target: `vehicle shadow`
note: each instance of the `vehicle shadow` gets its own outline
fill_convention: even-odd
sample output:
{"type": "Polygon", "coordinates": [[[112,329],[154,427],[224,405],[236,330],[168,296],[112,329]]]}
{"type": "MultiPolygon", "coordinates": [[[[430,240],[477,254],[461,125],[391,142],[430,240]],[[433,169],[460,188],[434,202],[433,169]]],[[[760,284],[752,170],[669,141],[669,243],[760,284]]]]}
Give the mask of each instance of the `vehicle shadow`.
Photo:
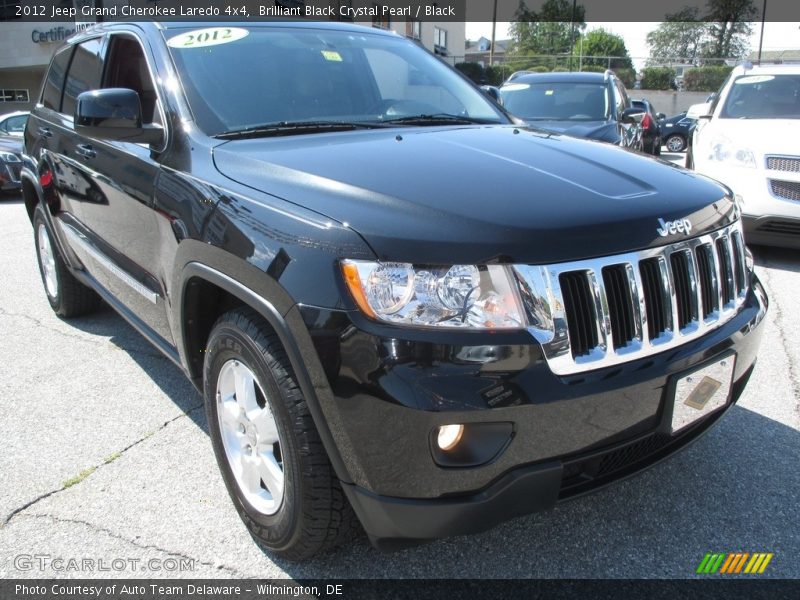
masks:
{"type": "Polygon", "coordinates": [[[199,409],[202,405],[203,399],[179,368],[163,355],[109,306],[103,304],[100,311],[89,316],[70,319],[69,325],[88,334],[108,339],[111,344],[128,354],[174,404],[183,412],[204,432],[208,435],[208,430],[204,411],[199,409]]]}
{"type": "Polygon", "coordinates": [[[300,565],[267,555],[293,579],[335,578],[516,578],[649,577],[691,578],[706,552],[776,552],[775,560],[764,576],[795,577],[800,570],[800,542],[787,532],[794,531],[800,515],[797,491],[800,487],[800,432],[737,405],[706,435],[684,451],[640,475],[590,495],[563,504],[548,512],[517,519],[480,535],[442,540],[394,553],[383,553],[371,548],[365,538],[300,565]]]}
{"type": "Polygon", "coordinates": [[[796,273],[800,271],[800,257],[797,250],[785,248],[761,246],[749,246],[753,253],[756,264],[761,267],[767,267],[771,269],[777,269],[796,273]]]}

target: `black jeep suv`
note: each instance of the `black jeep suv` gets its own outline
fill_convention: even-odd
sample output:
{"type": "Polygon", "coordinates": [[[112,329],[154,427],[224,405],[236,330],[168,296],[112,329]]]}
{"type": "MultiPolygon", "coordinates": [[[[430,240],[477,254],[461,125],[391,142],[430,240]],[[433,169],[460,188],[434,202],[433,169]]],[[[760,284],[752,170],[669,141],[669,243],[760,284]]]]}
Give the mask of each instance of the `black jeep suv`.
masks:
{"type": "Polygon", "coordinates": [[[108,303],[181,368],[205,397],[211,439],[227,489],[242,518],[261,545],[294,559],[305,558],[344,539],[358,521],[380,547],[485,529],[505,519],[544,508],[649,466],[699,436],[739,398],[754,365],[767,301],[742,240],[739,212],[728,190],[700,176],[614,147],[519,126],[462,76],[411,41],[378,30],[333,23],[274,23],[253,25],[105,24],[80,33],[56,52],[26,129],[23,186],[47,298],[57,314],[66,319],[108,303]]]}
{"type": "Polygon", "coordinates": [[[513,75],[498,91],[499,98],[508,111],[533,126],[550,131],[607,142],[642,152],[643,145],[641,121],[645,118],[645,110],[632,104],[623,83],[610,69],[604,73],[586,72],[522,73],[513,75]]]}

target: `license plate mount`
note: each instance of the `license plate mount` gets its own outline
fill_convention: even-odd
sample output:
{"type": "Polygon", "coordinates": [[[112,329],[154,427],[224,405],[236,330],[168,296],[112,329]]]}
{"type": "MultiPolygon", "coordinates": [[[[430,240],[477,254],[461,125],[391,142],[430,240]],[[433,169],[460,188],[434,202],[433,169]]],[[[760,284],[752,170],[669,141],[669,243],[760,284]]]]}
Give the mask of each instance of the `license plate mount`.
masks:
{"type": "Polygon", "coordinates": [[[679,377],[676,382],[672,405],[671,430],[672,434],[678,433],[685,428],[726,405],[730,396],[735,360],[735,355],[731,354],[714,361],[679,377]]]}

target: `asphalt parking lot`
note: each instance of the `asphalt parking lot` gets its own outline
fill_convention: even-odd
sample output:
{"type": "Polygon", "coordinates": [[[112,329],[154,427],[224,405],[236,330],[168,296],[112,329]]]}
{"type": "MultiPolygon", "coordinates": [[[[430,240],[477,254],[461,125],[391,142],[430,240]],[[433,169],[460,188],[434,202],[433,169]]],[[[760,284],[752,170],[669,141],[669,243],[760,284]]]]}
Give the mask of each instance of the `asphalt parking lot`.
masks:
{"type": "Polygon", "coordinates": [[[364,578],[691,577],[706,552],[771,552],[775,555],[764,576],[800,578],[800,320],[800,253],[755,248],[759,274],[771,299],[759,361],[744,397],[714,429],[687,450],[639,476],[550,511],[509,522],[481,535],[449,539],[392,554],[375,551],[363,536],[344,548],[301,565],[278,560],[258,549],[235,513],[218,472],[207,433],[201,398],[176,368],[109,308],[95,316],[65,322],[54,316],[46,300],[36,265],[32,230],[20,200],[0,200],[0,386],[0,472],[0,577],[155,577],[364,578]],[[126,560],[126,568],[109,572],[42,570],[34,555],[63,559],[126,560]],[[168,571],[183,560],[186,571],[168,571]]]}

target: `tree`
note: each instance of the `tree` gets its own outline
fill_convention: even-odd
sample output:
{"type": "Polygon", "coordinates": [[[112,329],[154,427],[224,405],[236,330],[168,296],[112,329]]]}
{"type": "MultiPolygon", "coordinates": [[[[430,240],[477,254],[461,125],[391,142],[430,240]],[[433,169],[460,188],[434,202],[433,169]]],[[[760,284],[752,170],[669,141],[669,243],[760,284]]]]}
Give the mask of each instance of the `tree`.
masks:
{"type": "Polygon", "coordinates": [[[648,33],[646,39],[651,52],[647,64],[660,64],[677,59],[681,62],[694,63],[699,55],[701,45],[708,27],[706,23],[700,20],[699,9],[695,7],[686,7],[679,12],[667,15],[667,20],[659,25],[657,29],[648,33]]]}
{"type": "Polygon", "coordinates": [[[575,45],[572,53],[576,56],[581,55],[583,66],[595,66],[615,69],[632,69],[633,65],[623,38],[604,29],[598,28],[587,33],[583,38],[581,44],[580,39],[575,45]],[[609,61],[608,57],[615,57],[609,61]]]}
{"type": "Polygon", "coordinates": [[[547,0],[542,6],[540,12],[530,11],[522,0],[519,5],[509,31],[512,39],[510,53],[517,55],[569,54],[576,35],[586,27],[584,19],[585,9],[582,5],[566,0],[547,0]]]}
{"type": "Polygon", "coordinates": [[[660,24],[657,29],[647,34],[647,42],[650,48],[649,64],[662,64],[666,62],[686,62],[694,64],[707,59],[740,58],[748,52],[748,38],[752,32],[750,21],[754,19],[757,13],[752,0],[708,0],[708,14],[702,15],[697,7],[687,7],[682,10],[667,16],[666,21],[660,24]]]}
{"type": "Polygon", "coordinates": [[[702,53],[703,58],[724,58],[733,57],[738,58],[745,55],[749,48],[748,39],[752,32],[750,21],[754,20],[757,12],[751,0],[711,0],[709,4],[710,10],[708,17],[710,21],[707,35],[709,39],[703,44],[702,53]]]}

